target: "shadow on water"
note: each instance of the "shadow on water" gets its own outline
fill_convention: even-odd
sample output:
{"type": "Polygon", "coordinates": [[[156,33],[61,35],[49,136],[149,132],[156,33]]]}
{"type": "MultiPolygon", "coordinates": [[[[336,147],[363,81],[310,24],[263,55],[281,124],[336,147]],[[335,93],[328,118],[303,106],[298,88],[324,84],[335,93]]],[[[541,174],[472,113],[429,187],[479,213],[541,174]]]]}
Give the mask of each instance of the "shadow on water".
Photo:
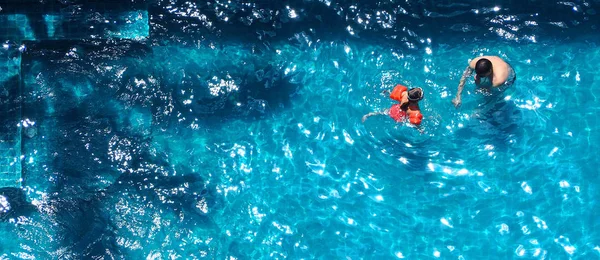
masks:
{"type": "Polygon", "coordinates": [[[2,111],[2,116],[0,116],[0,134],[1,140],[8,140],[16,138],[10,134],[15,131],[14,126],[18,124],[20,119],[18,116],[20,108],[21,108],[19,94],[20,89],[19,84],[20,84],[18,76],[13,76],[0,83],[0,108],[2,111]]]}
{"type": "MultiPolygon", "coordinates": [[[[270,65],[266,65],[266,67],[255,72],[247,72],[240,77],[239,90],[234,92],[227,93],[225,96],[213,97],[207,97],[195,100],[193,111],[200,111],[193,116],[206,119],[213,123],[235,119],[249,120],[251,121],[267,117],[272,113],[290,107],[292,96],[300,89],[300,84],[292,82],[293,74],[285,75],[283,69],[270,65]]],[[[175,102],[182,112],[186,110],[182,102],[175,102]]]]}
{"type": "MultiPolygon", "coordinates": [[[[53,221],[59,225],[58,241],[72,252],[87,257],[123,255],[117,242],[116,229],[110,203],[130,194],[137,194],[162,212],[173,212],[177,217],[184,213],[187,217],[178,221],[177,225],[196,226],[213,230],[217,229],[205,208],[213,208],[218,204],[200,176],[189,168],[172,163],[160,153],[158,157],[150,151],[151,135],[139,132],[130,125],[133,109],[147,104],[143,102],[144,98],[134,95],[137,90],[126,84],[136,79],[137,74],[125,74],[122,79],[98,72],[100,63],[109,66],[113,60],[128,57],[132,60],[142,59],[151,53],[151,49],[137,43],[125,41],[116,48],[83,41],[54,43],[33,43],[23,57],[25,107],[23,115],[36,121],[38,134],[26,140],[47,154],[47,158],[37,158],[43,162],[52,181],[52,186],[48,191],[53,221]],[[141,99],[130,104],[114,96],[125,95],[131,100],[141,99]]],[[[175,83],[168,84],[156,86],[162,88],[174,88],[175,83]]],[[[151,101],[160,99],[151,92],[149,96],[151,101]]],[[[278,102],[284,102],[285,98],[274,96],[278,102]]],[[[260,90],[254,90],[260,98],[260,90]]]]}
{"type": "MultiPolygon", "coordinates": [[[[322,40],[339,40],[351,38],[348,34],[344,32],[345,23],[341,17],[337,15],[336,11],[319,2],[296,2],[303,7],[296,12],[301,15],[305,12],[310,12],[312,16],[304,16],[299,19],[291,19],[285,11],[292,2],[268,1],[259,1],[251,4],[252,8],[240,3],[229,3],[227,9],[215,2],[199,2],[190,8],[198,12],[197,15],[181,15],[173,8],[177,5],[165,4],[170,1],[159,0],[156,4],[149,5],[149,12],[155,14],[151,20],[154,25],[151,30],[151,37],[155,43],[162,43],[174,41],[181,44],[194,44],[199,40],[205,40],[216,41],[220,44],[239,42],[269,46],[269,42],[287,40],[299,33],[307,33],[312,34],[322,40]]],[[[179,1],[178,5],[187,5],[183,1],[179,1]]]]}
{"type": "MultiPolygon", "coordinates": [[[[93,258],[101,256],[107,256],[122,255],[119,249],[114,232],[115,228],[110,221],[109,213],[101,208],[101,198],[97,196],[91,196],[86,198],[74,197],[68,197],[64,194],[50,199],[49,206],[50,215],[59,232],[56,237],[62,249],[58,252],[64,252],[59,257],[66,257],[75,254],[80,257],[86,257],[93,258]]],[[[70,187],[63,187],[62,192],[68,192],[70,187]]]]}
{"type": "Polygon", "coordinates": [[[0,188],[0,221],[7,221],[10,219],[16,219],[21,216],[28,216],[37,210],[36,208],[28,202],[24,191],[19,188],[0,188]]]}
{"type": "MultiPolygon", "coordinates": [[[[210,64],[217,62],[230,66],[241,61],[223,61],[216,57],[200,57],[200,61],[190,60],[172,64],[162,55],[185,55],[186,49],[174,49],[175,53],[163,50],[156,52],[152,48],[140,43],[129,41],[106,42],[88,41],[61,41],[53,42],[32,43],[24,57],[25,68],[31,70],[40,70],[62,79],[43,78],[31,79],[30,83],[35,82],[45,84],[45,89],[61,99],[69,97],[76,101],[78,95],[89,95],[93,93],[97,100],[101,94],[104,101],[116,98],[125,103],[126,107],[138,105],[149,106],[156,117],[163,117],[160,122],[180,122],[179,113],[188,118],[203,119],[197,123],[216,122],[234,119],[257,119],[283,108],[289,107],[291,98],[299,89],[302,72],[285,73],[285,64],[256,63],[244,70],[243,66],[238,70],[224,70],[223,65],[211,68],[210,64]],[[234,82],[236,89],[214,96],[210,94],[213,87],[225,88],[222,82],[212,82],[214,77],[234,82]],[[195,96],[189,105],[185,103],[190,97],[190,93],[195,96]],[[175,111],[171,111],[171,106],[176,107],[175,111]],[[87,85],[87,90],[81,87],[87,85]],[[109,42],[112,46],[106,47],[109,42]]],[[[33,106],[38,109],[37,113],[47,113],[47,106],[33,106]]],[[[68,105],[80,104],[80,102],[60,102],[68,105]]],[[[104,107],[101,102],[90,100],[98,105],[104,107]]],[[[56,104],[57,110],[65,105],[56,104]]],[[[244,57],[250,57],[254,54],[249,53],[244,57]]],[[[33,73],[25,71],[30,75],[38,75],[33,73]]]]}
{"type": "MultiPolygon", "coordinates": [[[[250,3],[231,1],[226,5],[218,2],[193,2],[181,0],[95,1],[72,0],[52,1],[18,1],[10,0],[3,8],[3,13],[22,13],[27,15],[36,36],[42,40],[48,34],[42,13],[70,14],[76,16],[91,13],[148,9],[150,14],[150,37],[154,43],[160,44],[170,42],[186,45],[194,45],[207,40],[219,44],[238,42],[268,46],[273,42],[286,41],[299,36],[321,41],[358,39],[385,46],[421,45],[420,39],[434,36],[461,41],[508,37],[500,32],[509,31],[515,26],[519,27],[519,34],[512,38],[523,40],[542,32],[546,35],[576,37],[595,30],[595,25],[586,11],[592,5],[575,5],[581,13],[571,11],[573,6],[565,4],[543,4],[533,1],[518,5],[506,4],[515,15],[510,19],[502,19],[501,13],[493,9],[503,4],[480,3],[481,5],[431,1],[412,1],[366,2],[358,3],[351,1],[332,2],[312,1],[261,1],[250,3]],[[523,23],[532,16],[536,16],[537,24],[533,27],[523,23]],[[557,26],[556,14],[560,14],[564,26],[557,26]],[[578,25],[579,30],[567,29],[566,23],[578,25]],[[482,33],[483,27],[489,29],[482,33]]],[[[63,31],[68,32],[82,21],[64,24],[63,31]]],[[[85,34],[101,33],[88,28],[85,34]]]]}
{"type": "Polygon", "coordinates": [[[516,5],[509,1],[501,1],[492,3],[483,1],[469,1],[465,3],[457,3],[450,1],[290,1],[256,1],[252,3],[230,2],[226,5],[218,2],[197,2],[192,4],[188,1],[180,0],[159,0],[149,6],[150,13],[154,14],[151,20],[151,37],[153,42],[158,43],[175,42],[187,45],[194,45],[201,41],[212,41],[221,44],[235,42],[244,42],[268,46],[273,42],[290,40],[300,36],[316,41],[341,41],[356,40],[393,48],[423,46],[423,39],[434,37],[449,42],[479,41],[487,39],[493,39],[536,42],[536,36],[542,35],[549,39],[559,39],[581,37],[597,30],[593,16],[595,12],[590,4],[565,4],[561,2],[551,4],[538,1],[528,1],[516,5]],[[536,25],[528,24],[530,19],[535,19],[536,25]],[[518,33],[512,33],[515,27],[519,28],[518,33]],[[573,12],[574,6],[579,11],[573,12]],[[572,24],[578,29],[570,28],[572,24]]]}
{"type": "MultiPolygon", "coordinates": [[[[57,179],[50,191],[50,205],[53,220],[58,226],[58,241],[72,253],[85,257],[92,257],[124,255],[118,244],[118,234],[123,227],[116,226],[114,213],[115,207],[114,203],[123,199],[128,201],[131,196],[142,197],[145,204],[132,207],[128,210],[157,210],[163,213],[173,212],[175,216],[187,216],[170,225],[198,226],[204,229],[217,229],[205,209],[212,209],[216,204],[202,178],[191,170],[181,166],[174,166],[147,153],[149,147],[145,144],[131,144],[130,150],[120,150],[131,157],[126,167],[118,166],[119,161],[113,163],[105,162],[106,166],[88,167],[95,164],[91,161],[81,161],[87,156],[92,157],[100,152],[106,154],[104,148],[87,149],[78,142],[64,143],[52,143],[68,153],[59,155],[62,160],[55,160],[51,168],[57,179]],[[108,187],[100,188],[89,185],[111,172],[115,173],[118,171],[122,173],[108,187]],[[83,170],[81,165],[86,165],[83,170]],[[75,159],[72,155],[78,155],[75,159]]],[[[100,143],[107,140],[94,140],[90,143],[100,143]]],[[[77,139],[68,136],[64,139],[77,139]]]]}
{"type": "Polygon", "coordinates": [[[185,212],[187,217],[182,224],[190,224],[206,226],[211,228],[215,228],[208,214],[208,208],[212,209],[218,202],[214,200],[214,196],[201,177],[190,169],[184,166],[177,166],[173,167],[164,161],[153,162],[150,155],[139,156],[139,160],[132,160],[133,168],[138,169],[134,173],[123,173],[114,183],[105,189],[106,194],[113,194],[134,193],[143,196],[156,205],[164,207],[163,210],[168,211],[174,211],[178,216],[185,212]]]}
{"type": "MultiPolygon", "coordinates": [[[[110,136],[98,135],[83,138],[77,133],[92,132],[96,129],[110,128],[109,120],[100,120],[100,124],[81,121],[72,118],[68,128],[63,121],[60,133],[50,134],[56,138],[50,145],[55,148],[56,156],[49,167],[54,176],[53,187],[47,192],[51,194],[49,206],[53,209],[53,222],[59,226],[57,240],[72,253],[85,257],[91,257],[124,255],[118,244],[118,234],[123,227],[117,227],[114,218],[115,202],[122,200],[128,201],[132,195],[144,198],[145,205],[131,206],[130,210],[153,209],[165,213],[171,212],[177,216],[186,216],[171,225],[196,226],[206,229],[217,229],[205,209],[215,207],[216,203],[201,177],[196,173],[182,166],[175,166],[148,153],[149,145],[144,141],[138,140],[127,133],[113,133],[125,137],[121,139],[127,141],[114,145],[110,136]],[[110,147],[107,159],[106,147],[110,147]]],[[[78,117],[87,117],[91,115],[80,112],[78,117]]]]}

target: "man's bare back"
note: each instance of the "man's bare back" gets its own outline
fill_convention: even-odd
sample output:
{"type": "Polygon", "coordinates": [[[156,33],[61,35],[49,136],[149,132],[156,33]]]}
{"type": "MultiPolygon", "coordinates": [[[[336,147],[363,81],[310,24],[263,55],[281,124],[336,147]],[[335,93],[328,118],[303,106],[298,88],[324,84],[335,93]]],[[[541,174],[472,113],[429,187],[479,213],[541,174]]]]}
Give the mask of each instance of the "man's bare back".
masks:
{"type": "MultiPolygon", "coordinates": [[[[469,67],[474,70],[477,62],[481,59],[485,59],[489,60],[492,64],[493,70],[493,87],[497,87],[502,85],[508,80],[510,67],[509,64],[499,57],[495,56],[484,56],[475,58],[469,63],[469,67]]],[[[476,74],[475,79],[477,84],[478,79],[476,74]]]]}
{"type": "Polygon", "coordinates": [[[510,65],[498,56],[483,56],[475,58],[469,62],[469,66],[465,70],[459,84],[456,96],[452,101],[456,107],[460,106],[462,102],[461,98],[461,94],[467,79],[475,70],[476,73],[475,78],[475,82],[478,87],[488,88],[492,87],[494,88],[499,87],[505,84],[507,85],[512,84],[516,78],[516,75],[510,65]]]}

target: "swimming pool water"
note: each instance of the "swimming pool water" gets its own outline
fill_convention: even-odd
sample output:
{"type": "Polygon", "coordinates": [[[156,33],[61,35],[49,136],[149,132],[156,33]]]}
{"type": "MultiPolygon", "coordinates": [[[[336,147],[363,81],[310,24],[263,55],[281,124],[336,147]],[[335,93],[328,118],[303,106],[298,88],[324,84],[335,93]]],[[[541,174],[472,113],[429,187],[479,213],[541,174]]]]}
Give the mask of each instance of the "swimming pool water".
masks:
{"type": "Polygon", "coordinates": [[[19,73],[10,69],[2,84],[8,91],[2,105],[7,110],[19,104],[20,121],[3,117],[3,132],[22,130],[21,161],[23,180],[20,189],[0,188],[0,256],[4,259],[58,258],[237,259],[291,258],[296,259],[369,259],[594,258],[600,256],[600,239],[596,198],[600,193],[596,151],[600,142],[598,114],[599,76],[595,75],[600,56],[596,39],[598,1],[457,4],[381,1],[361,4],[340,1],[234,2],[153,1],[126,11],[126,15],[146,7],[149,21],[149,37],[136,37],[138,27],[121,39],[108,32],[107,37],[14,42],[7,41],[3,50],[10,62],[20,61],[19,73]],[[469,59],[483,54],[503,56],[519,75],[515,85],[491,97],[475,91],[471,80],[463,94],[463,105],[456,110],[450,102],[469,59]],[[424,134],[380,116],[360,122],[363,114],[387,108],[392,104],[383,91],[399,83],[424,88],[424,134]]]}

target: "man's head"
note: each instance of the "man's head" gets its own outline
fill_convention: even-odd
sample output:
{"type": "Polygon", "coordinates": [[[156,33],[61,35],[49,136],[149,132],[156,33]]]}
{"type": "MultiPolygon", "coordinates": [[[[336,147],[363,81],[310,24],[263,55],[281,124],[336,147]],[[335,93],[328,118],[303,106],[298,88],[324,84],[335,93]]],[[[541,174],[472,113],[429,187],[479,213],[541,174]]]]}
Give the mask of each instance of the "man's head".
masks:
{"type": "Polygon", "coordinates": [[[487,77],[491,75],[492,71],[492,62],[487,59],[481,58],[483,59],[478,60],[476,64],[475,69],[476,74],[480,77],[487,77]]]}
{"type": "Polygon", "coordinates": [[[420,101],[424,96],[423,90],[420,88],[413,88],[408,91],[408,100],[411,101],[420,101]]]}

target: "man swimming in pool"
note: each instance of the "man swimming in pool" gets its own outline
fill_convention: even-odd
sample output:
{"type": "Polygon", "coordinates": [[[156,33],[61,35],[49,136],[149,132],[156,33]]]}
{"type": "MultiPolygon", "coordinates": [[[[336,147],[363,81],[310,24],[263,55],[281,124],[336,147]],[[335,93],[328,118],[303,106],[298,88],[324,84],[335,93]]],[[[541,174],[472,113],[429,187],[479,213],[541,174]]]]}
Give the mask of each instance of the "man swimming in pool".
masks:
{"type": "Polygon", "coordinates": [[[483,57],[478,57],[470,61],[469,65],[465,70],[459,84],[456,96],[451,102],[458,108],[461,104],[461,95],[467,79],[472,73],[474,70],[476,73],[475,78],[475,82],[477,86],[484,89],[495,88],[505,85],[507,86],[512,84],[516,79],[516,75],[513,69],[509,64],[499,57],[495,56],[481,56],[483,57]]]}
{"type": "Polygon", "coordinates": [[[368,117],[375,115],[388,115],[397,122],[407,121],[416,126],[419,131],[423,132],[420,126],[423,116],[421,113],[418,103],[424,96],[424,91],[420,88],[413,88],[409,90],[408,88],[402,85],[398,84],[390,94],[390,98],[400,102],[391,106],[392,107],[381,112],[372,112],[363,116],[361,121],[364,123],[368,117]]]}

